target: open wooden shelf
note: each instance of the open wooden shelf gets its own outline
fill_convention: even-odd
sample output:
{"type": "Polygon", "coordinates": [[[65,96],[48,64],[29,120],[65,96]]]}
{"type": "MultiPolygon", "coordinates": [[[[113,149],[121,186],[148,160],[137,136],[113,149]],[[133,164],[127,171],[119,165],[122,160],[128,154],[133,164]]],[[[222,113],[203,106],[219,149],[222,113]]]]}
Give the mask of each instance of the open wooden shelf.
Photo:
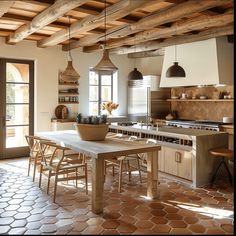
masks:
{"type": "Polygon", "coordinates": [[[59,104],[79,104],[79,102],[59,102],[59,104]]]}
{"type": "Polygon", "coordinates": [[[167,99],[167,101],[182,102],[232,102],[235,100],[233,99],[167,99]]]}
{"type": "Polygon", "coordinates": [[[70,92],[66,93],[60,93],[59,91],[59,95],[63,95],[61,96],[68,95],[79,95],[79,93],[68,93],[70,92]]]}
{"type": "Polygon", "coordinates": [[[72,83],[59,83],[59,85],[66,86],[71,86],[78,87],[79,86],[79,82],[78,84],[72,83]]]}

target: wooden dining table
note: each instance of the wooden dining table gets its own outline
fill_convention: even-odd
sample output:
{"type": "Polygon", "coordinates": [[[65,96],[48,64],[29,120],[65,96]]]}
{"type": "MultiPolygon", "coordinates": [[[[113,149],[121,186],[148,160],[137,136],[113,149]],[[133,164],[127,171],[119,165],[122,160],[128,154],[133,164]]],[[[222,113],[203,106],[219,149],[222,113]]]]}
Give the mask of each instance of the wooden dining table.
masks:
{"type": "Polygon", "coordinates": [[[104,141],[83,141],[75,130],[64,130],[62,131],[38,132],[36,135],[42,138],[49,139],[61,145],[69,148],[77,152],[83,153],[91,158],[92,168],[91,166],[92,186],[92,212],[98,214],[103,212],[103,196],[104,174],[104,159],[114,158],[114,157],[130,155],[130,154],[147,153],[147,197],[152,198],[158,198],[158,151],[161,150],[161,146],[154,144],[147,144],[143,142],[123,140],[124,139],[114,138],[114,134],[108,133],[104,141]]]}

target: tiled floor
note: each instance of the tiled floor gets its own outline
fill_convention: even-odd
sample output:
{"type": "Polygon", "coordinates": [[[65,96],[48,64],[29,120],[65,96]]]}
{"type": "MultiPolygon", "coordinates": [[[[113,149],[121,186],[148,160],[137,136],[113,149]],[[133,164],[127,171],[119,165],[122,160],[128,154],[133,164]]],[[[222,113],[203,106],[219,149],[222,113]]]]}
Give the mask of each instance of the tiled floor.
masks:
{"type": "Polygon", "coordinates": [[[233,189],[226,183],[220,183],[212,188],[206,186],[202,188],[193,189],[180,183],[174,182],[164,177],[160,178],[160,198],[157,200],[150,200],[145,197],[146,193],[145,175],[143,173],[143,185],[139,184],[138,179],[138,175],[132,177],[132,181],[128,183],[128,178],[124,178],[126,182],[123,186],[123,191],[120,195],[117,191],[118,184],[117,181],[117,176],[113,177],[108,173],[104,189],[104,214],[96,215],[91,212],[91,183],[89,183],[89,194],[87,197],[83,183],[79,184],[79,189],[76,189],[72,186],[62,185],[58,187],[57,204],[53,204],[51,196],[52,188],[49,196],[45,193],[46,185],[46,180],[43,181],[44,185],[42,190],[38,188],[38,182],[32,182],[32,178],[27,176],[27,159],[23,158],[0,162],[0,234],[110,234],[145,234],[143,235],[153,234],[233,234],[234,223],[233,220],[233,189]]]}

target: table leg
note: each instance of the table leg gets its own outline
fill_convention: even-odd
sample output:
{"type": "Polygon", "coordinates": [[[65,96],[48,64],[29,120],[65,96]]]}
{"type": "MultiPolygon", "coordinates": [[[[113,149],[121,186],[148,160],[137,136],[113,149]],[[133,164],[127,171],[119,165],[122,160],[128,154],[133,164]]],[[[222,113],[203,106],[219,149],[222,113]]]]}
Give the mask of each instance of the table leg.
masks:
{"type": "Polygon", "coordinates": [[[148,152],[147,155],[147,196],[151,198],[157,198],[158,196],[157,186],[158,182],[158,152],[148,152]]]}
{"type": "Polygon", "coordinates": [[[104,159],[100,157],[98,158],[92,158],[92,212],[96,214],[104,212],[103,211],[103,195],[104,177],[104,159]]]}

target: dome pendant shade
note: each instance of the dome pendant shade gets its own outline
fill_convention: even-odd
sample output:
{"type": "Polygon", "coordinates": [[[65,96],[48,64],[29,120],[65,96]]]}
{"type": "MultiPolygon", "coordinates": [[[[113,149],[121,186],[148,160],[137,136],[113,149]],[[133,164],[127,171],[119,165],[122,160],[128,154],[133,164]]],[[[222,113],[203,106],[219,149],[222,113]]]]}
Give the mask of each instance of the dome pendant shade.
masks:
{"type": "Polygon", "coordinates": [[[107,49],[105,49],[103,53],[103,56],[99,63],[93,68],[93,71],[110,71],[114,72],[118,70],[118,68],[114,65],[109,57],[109,53],[107,49]]]}
{"type": "Polygon", "coordinates": [[[184,70],[180,65],[179,67],[178,62],[174,62],[174,63],[175,64],[168,68],[168,69],[166,73],[166,77],[186,77],[186,75],[184,70]]]}
{"type": "Polygon", "coordinates": [[[68,61],[67,67],[66,68],[64,72],[62,73],[61,74],[61,80],[65,81],[66,82],[77,82],[77,80],[78,80],[80,76],[73,67],[72,62],[73,61],[68,61]]]}
{"type": "Polygon", "coordinates": [[[143,78],[143,77],[142,73],[137,70],[137,68],[133,68],[135,69],[128,74],[128,79],[131,80],[142,80],[143,78]]]}

